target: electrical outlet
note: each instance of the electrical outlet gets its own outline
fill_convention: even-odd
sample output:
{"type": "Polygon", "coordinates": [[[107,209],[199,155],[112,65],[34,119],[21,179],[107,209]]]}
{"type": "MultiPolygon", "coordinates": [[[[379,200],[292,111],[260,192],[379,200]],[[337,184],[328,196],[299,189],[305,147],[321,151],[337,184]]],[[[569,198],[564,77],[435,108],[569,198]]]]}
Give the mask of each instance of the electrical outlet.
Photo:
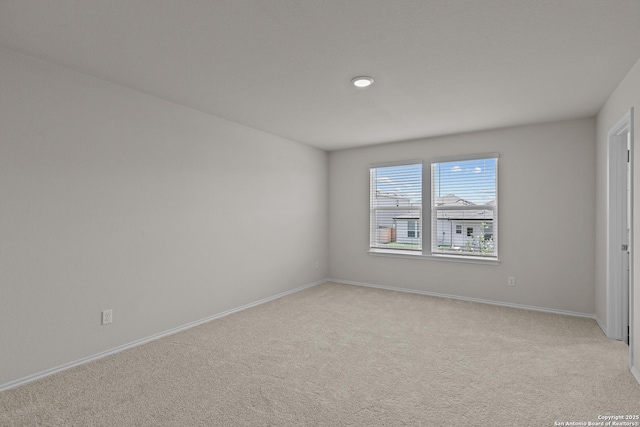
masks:
{"type": "Polygon", "coordinates": [[[104,325],[112,323],[113,317],[112,309],[110,309],[102,311],[102,325],[104,325]]]}
{"type": "Polygon", "coordinates": [[[507,285],[510,286],[514,286],[516,285],[515,281],[515,277],[511,276],[508,277],[507,285]]]}
{"type": "Polygon", "coordinates": [[[319,271],[320,266],[320,262],[318,261],[316,261],[316,269],[318,269],[319,271]]]}

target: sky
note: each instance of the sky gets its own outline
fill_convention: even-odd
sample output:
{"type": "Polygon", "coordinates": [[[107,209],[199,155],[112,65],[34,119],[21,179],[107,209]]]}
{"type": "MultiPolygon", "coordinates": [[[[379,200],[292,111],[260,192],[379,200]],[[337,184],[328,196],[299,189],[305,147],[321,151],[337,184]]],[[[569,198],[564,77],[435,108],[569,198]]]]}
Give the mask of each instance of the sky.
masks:
{"type": "Polygon", "coordinates": [[[434,164],[432,170],[432,183],[436,197],[441,197],[449,194],[453,194],[476,204],[483,204],[496,199],[496,159],[479,159],[481,160],[458,161],[434,164]]]}
{"type": "MultiPolygon", "coordinates": [[[[441,197],[449,194],[453,194],[476,204],[483,204],[496,199],[496,173],[497,159],[481,159],[479,160],[456,161],[433,164],[432,169],[432,185],[436,197],[441,197]]],[[[421,202],[421,178],[422,164],[417,164],[410,165],[376,168],[376,182],[378,190],[384,193],[391,193],[410,198],[415,202],[421,202]]]]}

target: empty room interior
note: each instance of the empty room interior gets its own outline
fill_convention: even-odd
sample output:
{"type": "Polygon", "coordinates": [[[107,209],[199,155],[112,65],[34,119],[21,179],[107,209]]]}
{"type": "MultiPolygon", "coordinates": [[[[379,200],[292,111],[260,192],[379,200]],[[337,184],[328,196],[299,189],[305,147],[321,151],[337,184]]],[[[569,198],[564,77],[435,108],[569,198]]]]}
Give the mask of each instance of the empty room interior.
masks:
{"type": "Polygon", "coordinates": [[[0,0],[0,425],[567,425],[571,422],[640,423],[640,278],[640,253],[633,244],[640,239],[640,153],[633,138],[640,121],[640,0],[384,0],[45,1],[0,0]]]}

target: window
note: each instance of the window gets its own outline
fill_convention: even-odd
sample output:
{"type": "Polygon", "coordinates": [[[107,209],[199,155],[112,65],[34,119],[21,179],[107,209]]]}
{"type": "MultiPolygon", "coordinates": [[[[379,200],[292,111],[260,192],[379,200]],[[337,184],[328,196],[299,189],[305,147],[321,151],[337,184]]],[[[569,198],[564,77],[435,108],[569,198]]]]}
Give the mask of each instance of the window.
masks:
{"type": "Polygon", "coordinates": [[[431,162],[431,181],[432,185],[431,200],[431,223],[432,233],[431,250],[433,254],[476,256],[497,258],[497,246],[495,238],[495,230],[497,230],[497,155],[456,160],[436,161],[431,162]],[[456,236],[447,232],[453,222],[456,227],[456,236]],[[463,226],[467,235],[461,233],[463,226]]]}
{"type": "Polygon", "coordinates": [[[493,239],[493,224],[489,223],[486,223],[484,227],[484,233],[485,239],[493,239]]]}
{"type": "Polygon", "coordinates": [[[419,230],[418,221],[416,220],[409,220],[408,222],[408,226],[407,237],[414,238],[419,238],[419,230]]]}
{"type": "Polygon", "coordinates": [[[394,249],[406,251],[419,251],[423,248],[419,233],[422,216],[422,162],[407,162],[409,163],[389,164],[370,168],[370,247],[381,249],[394,249]]]}
{"type": "Polygon", "coordinates": [[[497,240],[498,220],[497,187],[497,154],[480,155],[431,160],[429,169],[423,169],[421,160],[374,165],[370,167],[370,250],[374,253],[408,253],[416,255],[458,257],[479,257],[497,260],[498,256],[497,240]],[[423,207],[423,200],[429,201],[427,207],[423,207]],[[429,212],[425,219],[423,212],[429,212]]]}

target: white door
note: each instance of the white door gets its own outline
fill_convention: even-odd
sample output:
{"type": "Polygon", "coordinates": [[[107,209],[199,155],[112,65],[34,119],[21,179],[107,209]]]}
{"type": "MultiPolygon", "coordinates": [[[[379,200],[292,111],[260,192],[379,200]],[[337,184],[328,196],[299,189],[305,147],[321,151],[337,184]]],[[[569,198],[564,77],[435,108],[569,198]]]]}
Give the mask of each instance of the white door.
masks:
{"type": "Polygon", "coordinates": [[[608,272],[607,283],[608,315],[607,334],[611,338],[629,342],[631,272],[630,266],[632,210],[632,183],[631,154],[632,146],[630,128],[630,119],[629,114],[608,133],[609,152],[608,169],[609,169],[608,204],[607,218],[608,224],[607,268],[608,272]]]}

